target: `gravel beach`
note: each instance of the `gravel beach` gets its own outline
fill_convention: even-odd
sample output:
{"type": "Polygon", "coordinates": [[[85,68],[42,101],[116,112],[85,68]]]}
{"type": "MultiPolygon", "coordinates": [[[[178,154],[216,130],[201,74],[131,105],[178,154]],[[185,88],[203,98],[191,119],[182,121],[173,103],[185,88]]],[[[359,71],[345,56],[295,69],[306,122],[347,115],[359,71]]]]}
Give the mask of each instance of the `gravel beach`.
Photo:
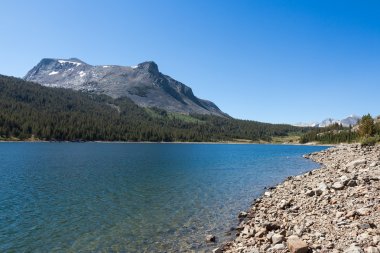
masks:
{"type": "Polygon", "coordinates": [[[380,253],[380,146],[363,147],[358,144],[345,144],[336,146],[320,152],[305,155],[305,157],[321,164],[320,168],[298,176],[290,177],[280,184],[265,192],[263,196],[255,200],[250,210],[239,214],[240,223],[236,229],[236,237],[233,241],[227,242],[212,251],[216,253],[222,252],[235,253],[281,252],[304,253],[308,252],[357,253],[365,252],[372,253],[380,253]]]}

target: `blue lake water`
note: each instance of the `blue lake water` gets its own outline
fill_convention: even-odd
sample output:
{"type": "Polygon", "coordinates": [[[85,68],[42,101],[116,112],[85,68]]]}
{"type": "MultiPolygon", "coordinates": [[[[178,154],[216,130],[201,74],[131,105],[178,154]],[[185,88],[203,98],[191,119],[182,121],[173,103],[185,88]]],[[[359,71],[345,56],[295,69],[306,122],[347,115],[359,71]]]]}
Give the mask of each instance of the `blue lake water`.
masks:
{"type": "Polygon", "coordinates": [[[0,252],[157,252],[200,251],[215,248],[216,244],[207,245],[204,240],[206,234],[215,234],[220,242],[229,238],[226,234],[230,227],[238,225],[237,215],[239,211],[248,209],[254,199],[264,192],[263,188],[280,182],[290,175],[295,175],[319,167],[314,162],[301,158],[303,154],[318,151],[326,148],[315,146],[193,144],[137,144],[115,143],[0,143],[0,252]]]}

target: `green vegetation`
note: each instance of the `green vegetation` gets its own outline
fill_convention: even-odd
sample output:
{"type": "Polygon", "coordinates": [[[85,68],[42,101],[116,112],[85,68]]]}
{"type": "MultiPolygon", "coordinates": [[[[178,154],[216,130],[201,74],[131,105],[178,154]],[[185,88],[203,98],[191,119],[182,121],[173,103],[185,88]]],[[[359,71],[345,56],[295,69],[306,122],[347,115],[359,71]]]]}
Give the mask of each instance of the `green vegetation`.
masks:
{"type": "Polygon", "coordinates": [[[300,136],[303,134],[299,132],[295,132],[293,133],[289,133],[288,135],[284,136],[276,136],[272,137],[272,141],[270,142],[275,143],[281,144],[284,143],[295,144],[299,143],[300,139],[300,136]]]}
{"type": "Polygon", "coordinates": [[[285,137],[292,133],[297,132],[305,133],[308,129],[285,125],[278,125],[206,115],[184,115],[167,112],[158,108],[143,108],[139,107],[127,98],[113,99],[107,96],[74,91],[60,88],[48,88],[16,78],[0,76],[0,140],[22,140],[93,141],[97,140],[114,141],[190,141],[198,142],[203,141],[231,141],[242,140],[246,142],[253,141],[271,141],[273,137],[285,137]]]}
{"type": "Polygon", "coordinates": [[[364,115],[360,121],[359,128],[359,133],[361,137],[366,138],[367,138],[374,135],[375,133],[375,127],[374,120],[369,113],[368,115],[364,115]]]}
{"type": "Polygon", "coordinates": [[[380,141],[380,140],[379,136],[375,136],[373,137],[366,137],[361,140],[361,145],[364,146],[372,146],[376,144],[376,143],[380,141]]]}
{"type": "Polygon", "coordinates": [[[375,122],[373,118],[372,118],[370,114],[368,114],[363,116],[360,122],[359,128],[359,132],[361,139],[361,144],[364,146],[370,146],[374,145],[378,142],[380,141],[380,124],[379,120],[375,125],[375,122]]]}
{"type": "Polygon", "coordinates": [[[375,124],[375,133],[380,133],[380,115],[379,117],[378,115],[377,120],[375,124]]]}
{"type": "Polygon", "coordinates": [[[206,122],[196,118],[197,117],[190,116],[192,115],[187,115],[179,113],[173,113],[169,112],[168,115],[169,119],[175,120],[179,120],[190,123],[196,123],[200,124],[202,123],[206,123],[206,122]]]}
{"type": "Polygon", "coordinates": [[[328,127],[322,128],[317,128],[308,132],[301,136],[300,143],[315,142],[324,144],[343,143],[360,142],[364,145],[374,145],[375,143],[380,141],[380,121],[378,117],[376,124],[370,114],[366,114],[368,115],[364,115],[360,121],[358,126],[354,128],[350,127],[344,127],[338,124],[335,124],[328,127]]]}
{"type": "Polygon", "coordinates": [[[318,143],[327,144],[340,143],[344,142],[348,143],[355,142],[357,141],[358,135],[356,132],[352,131],[352,127],[346,128],[338,124],[334,124],[332,125],[327,127],[321,128],[316,128],[301,136],[300,141],[300,143],[316,142],[318,143]]]}

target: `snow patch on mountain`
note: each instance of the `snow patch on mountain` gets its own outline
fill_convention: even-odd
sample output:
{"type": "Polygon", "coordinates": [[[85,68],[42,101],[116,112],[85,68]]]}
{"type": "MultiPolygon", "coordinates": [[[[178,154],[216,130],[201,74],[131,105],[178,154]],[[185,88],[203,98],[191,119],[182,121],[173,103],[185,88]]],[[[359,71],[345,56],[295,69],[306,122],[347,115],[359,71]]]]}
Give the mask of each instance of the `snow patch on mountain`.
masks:
{"type": "Polygon", "coordinates": [[[108,95],[114,98],[128,97],[138,105],[142,107],[157,107],[172,112],[187,114],[211,114],[225,117],[229,115],[224,113],[212,102],[198,98],[193,93],[191,88],[167,75],[165,75],[160,72],[156,63],[152,61],[143,62],[135,66],[102,65],[94,66],[86,63],[76,58],[64,59],[44,58],[24,76],[25,80],[35,82],[45,86],[54,87],[59,87],[108,95]]]}
{"type": "Polygon", "coordinates": [[[72,64],[78,66],[79,66],[83,63],[78,62],[63,60],[58,60],[59,63],[64,64],[72,64]]]}
{"type": "Polygon", "coordinates": [[[307,123],[300,123],[294,124],[295,126],[306,127],[327,127],[334,124],[340,124],[345,127],[353,126],[357,125],[359,120],[361,118],[355,115],[350,115],[344,119],[338,120],[332,118],[328,118],[318,123],[319,122],[307,123]]]}

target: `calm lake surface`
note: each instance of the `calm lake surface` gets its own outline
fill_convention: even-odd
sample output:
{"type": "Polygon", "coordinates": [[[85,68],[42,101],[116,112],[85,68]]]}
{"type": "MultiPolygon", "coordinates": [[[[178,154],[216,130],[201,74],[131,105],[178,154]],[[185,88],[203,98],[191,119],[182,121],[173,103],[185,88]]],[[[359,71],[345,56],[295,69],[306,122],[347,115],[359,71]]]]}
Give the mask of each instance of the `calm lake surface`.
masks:
{"type": "Polygon", "coordinates": [[[215,234],[220,242],[229,238],[226,232],[238,223],[237,216],[239,211],[248,209],[254,199],[264,192],[263,188],[280,182],[290,175],[294,175],[319,167],[314,162],[301,158],[303,154],[317,151],[327,148],[314,146],[259,145],[197,144],[137,144],[115,143],[0,143],[0,252],[161,252],[200,251],[215,248],[217,244],[205,245],[204,240],[206,234],[215,234]]]}

